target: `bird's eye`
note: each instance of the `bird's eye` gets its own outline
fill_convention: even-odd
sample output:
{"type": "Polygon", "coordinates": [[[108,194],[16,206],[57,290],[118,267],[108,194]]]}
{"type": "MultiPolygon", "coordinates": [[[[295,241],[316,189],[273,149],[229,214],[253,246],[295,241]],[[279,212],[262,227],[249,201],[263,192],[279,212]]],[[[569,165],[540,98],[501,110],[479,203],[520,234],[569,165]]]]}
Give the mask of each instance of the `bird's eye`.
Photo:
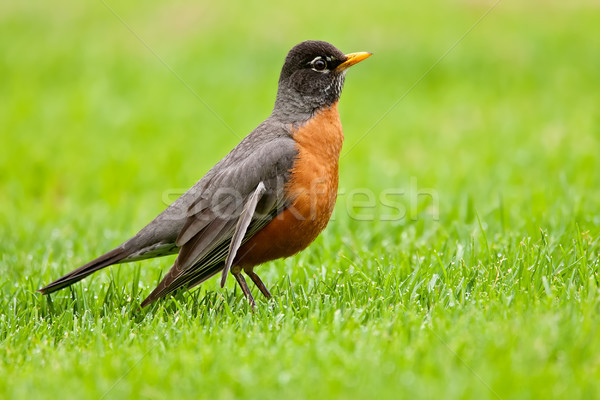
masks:
{"type": "Polygon", "coordinates": [[[327,65],[326,61],[320,58],[317,58],[312,64],[313,68],[318,71],[321,71],[326,69],[327,65]]]}

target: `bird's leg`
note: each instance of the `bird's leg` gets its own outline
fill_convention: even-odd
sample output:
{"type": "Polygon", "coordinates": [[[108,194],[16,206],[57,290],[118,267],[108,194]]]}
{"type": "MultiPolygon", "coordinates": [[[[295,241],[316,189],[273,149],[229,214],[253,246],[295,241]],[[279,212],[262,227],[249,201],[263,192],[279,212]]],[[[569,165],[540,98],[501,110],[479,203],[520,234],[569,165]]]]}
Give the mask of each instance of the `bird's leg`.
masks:
{"type": "Polygon", "coordinates": [[[271,294],[267,288],[258,275],[251,270],[247,271],[245,271],[247,275],[251,278],[254,283],[259,289],[264,296],[268,299],[272,298],[271,294]]]}
{"type": "Polygon", "coordinates": [[[245,280],[243,276],[242,275],[241,271],[235,271],[235,273],[232,269],[232,273],[236,279],[242,290],[246,298],[252,307],[253,310],[255,306],[255,301],[245,280]]]}

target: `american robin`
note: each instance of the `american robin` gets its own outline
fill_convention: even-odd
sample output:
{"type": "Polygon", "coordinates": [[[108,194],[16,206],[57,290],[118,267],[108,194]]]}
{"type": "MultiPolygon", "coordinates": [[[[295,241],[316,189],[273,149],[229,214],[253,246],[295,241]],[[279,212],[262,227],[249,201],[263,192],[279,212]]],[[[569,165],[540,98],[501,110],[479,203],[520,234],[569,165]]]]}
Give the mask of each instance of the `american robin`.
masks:
{"type": "Polygon", "coordinates": [[[364,52],[345,54],[329,43],[321,41],[305,41],[292,48],[287,55],[280,76],[275,104],[271,115],[247,136],[199,181],[133,237],[114,249],[40,289],[41,293],[48,294],[68,286],[107,266],[178,253],[175,263],[156,288],[142,303],[143,307],[181,288],[192,288],[222,271],[221,284],[222,288],[230,271],[234,275],[248,301],[254,306],[255,302],[241,271],[245,272],[268,299],[272,296],[253,268],[264,262],[293,255],[307,247],[328,224],[337,196],[338,182],[338,164],[343,135],[337,104],[341,93],[347,68],[369,57],[371,53],[364,52]]]}

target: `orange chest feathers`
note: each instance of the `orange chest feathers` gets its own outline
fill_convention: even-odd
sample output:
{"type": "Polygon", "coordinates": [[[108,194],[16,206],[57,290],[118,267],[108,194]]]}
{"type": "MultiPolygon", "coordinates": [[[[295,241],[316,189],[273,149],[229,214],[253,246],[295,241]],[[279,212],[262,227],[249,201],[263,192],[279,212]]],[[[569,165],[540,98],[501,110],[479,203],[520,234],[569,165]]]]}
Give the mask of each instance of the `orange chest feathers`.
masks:
{"type": "Polygon", "coordinates": [[[308,122],[294,131],[294,138],[297,144],[298,154],[286,190],[286,195],[293,201],[289,211],[294,213],[299,221],[305,220],[309,224],[314,223],[319,232],[324,228],[330,217],[336,200],[338,188],[338,171],[339,157],[343,141],[343,132],[336,104],[321,111],[308,122]]]}
{"type": "Polygon", "coordinates": [[[343,141],[343,133],[336,104],[317,113],[309,122],[293,130],[298,153],[292,169],[290,178],[284,190],[291,204],[239,249],[236,264],[248,268],[270,260],[290,256],[306,248],[326,226],[330,218],[336,201],[338,188],[338,163],[343,141]]]}

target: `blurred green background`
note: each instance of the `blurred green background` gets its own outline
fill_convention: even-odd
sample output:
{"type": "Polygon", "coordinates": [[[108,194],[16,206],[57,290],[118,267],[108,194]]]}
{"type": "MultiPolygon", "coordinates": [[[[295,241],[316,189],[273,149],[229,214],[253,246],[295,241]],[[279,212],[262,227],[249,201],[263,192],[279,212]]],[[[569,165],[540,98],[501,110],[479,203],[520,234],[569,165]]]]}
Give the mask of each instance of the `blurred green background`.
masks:
{"type": "Polygon", "coordinates": [[[501,1],[472,31],[468,30],[495,4],[490,1],[319,1],[251,3],[152,0],[145,2],[4,2],[0,7],[0,319],[0,397],[69,397],[110,398],[219,397],[223,398],[322,397],[520,398],[599,396],[600,362],[598,242],[600,235],[600,4],[596,1],[501,1]],[[271,112],[283,59],[292,45],[309,38],[329,41],[345,52],[370,51],[376,55],[349,71],[339,108],[346,138],[340,166],[340,196],[333,221],[313,246],[301,255],[260,267],[279,300],[252,316],[231,282],[224,292],[212,281],[194,294],[169,301],[139,316],[135,309],[173,258],[114,268],[54,296],[54,306],[33,290],[127,239],[201,176],[271,112]],[[404,191],[392,220],[384,203],[366,211],[351,194],[356,188],[379,196],[386,190],[404,191]],[[435,196],[415,196],[414,186],[435,196]]]}

